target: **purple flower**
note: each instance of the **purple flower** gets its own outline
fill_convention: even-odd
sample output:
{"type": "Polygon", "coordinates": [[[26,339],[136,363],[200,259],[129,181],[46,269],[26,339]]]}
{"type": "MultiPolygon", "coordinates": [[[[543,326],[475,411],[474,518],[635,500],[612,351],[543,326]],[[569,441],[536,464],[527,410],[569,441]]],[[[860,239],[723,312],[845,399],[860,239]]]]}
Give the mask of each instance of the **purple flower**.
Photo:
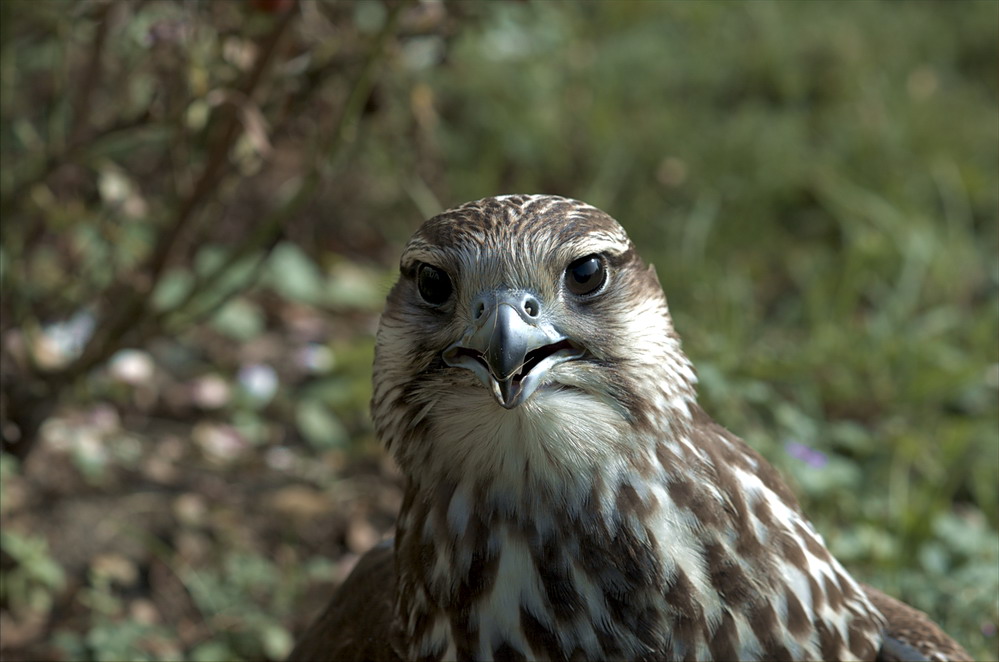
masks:
{"type": "Polygon", "coordinates": [[[828,456],[824,453],[799,442],[787,440],[784,445],[786,452],[793,457],[804,462],[810,466],[817,469],[825,467],[829,460],[828,456]]]}

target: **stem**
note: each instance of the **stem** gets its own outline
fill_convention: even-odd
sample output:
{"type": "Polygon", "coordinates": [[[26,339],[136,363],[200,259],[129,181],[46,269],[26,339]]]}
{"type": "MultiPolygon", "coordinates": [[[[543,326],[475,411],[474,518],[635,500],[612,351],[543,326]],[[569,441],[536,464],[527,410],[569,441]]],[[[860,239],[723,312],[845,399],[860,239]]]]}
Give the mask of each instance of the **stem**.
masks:
{"type": "Polygon", "coordinates": [[[96,86],[110,22],[111,4],[99,6],[96,17],[97,26],[86,67],[81,77],[74,104],[75,114],[73,121],[73,127],[70,133],[69,144],[80,143],[87,131],[91,105],[92,92],[96,86]]]}
{"type": "Polygon", "coordinates": [[[375,69],[380,62],[382,52],[388,39],[394,32],[403,10],[407,5],[416,0],[403,0],[392,7],[385,23],[373,42],[361,71],[356,79],[342,111],[325,146],[329,151],[331,156],[341,148],[344,143],[344,135],[347,128],[356,126],[356,121],[373,86],[375,69]]]}
{"type": "MultiPolygon", "coordinates": [[[[155,289],[182,234],[196,216],[195,211],[215,188],[224,173],[230,149],[238,134],[241,126],[237,109],[228,104],[220,107],[222,114],[222,127],[211,149],[208,160],[191,194],[181,203],[173,223],[156,241],[156,248],[143,267],[136,271],[145,282],[141,285],[125,284],[119,290],[124,302],[112,310],[97,326],[104,331],[95,334],[80,357],[61,373],[60,379],[72,379],[85,373],[108,358],[119,346],[123,338],[136,324],[140,324],[149,306],[149,294],[155,289]]],[[[280,39],[296,12],[285,12],[263,41],[257,61],[240,90],[246,98],[252,98],[254,92],[272,61],[280,39]]]]}
{"type": "MultiPolygon", "coordinates": [[[[218,267],[197,279],[184,299],[173,308],[158,315],[157,326],[165,317],[171,326],[181,327],[206,317],[216,311],[244,288],[234,289],[220,297],[199,312],[193,313],[182,323],[175,321],[177,317],[193,308],[204,285],[219,280],[243,258],[264,247],[272,248],[289,218],[295,217],[313,196],[321,181],[319,159],[313,157],[311,167],[304,176],[293,194],[281,205],[267,214],[254,231],[247,236],[218,267]]],[[[332,159],[345,145],[346,127],[357,121],[374,81],[374,73],[385,54],[385,43],[394,32],[400,16],[407,3],[402,2],[394,6],[368,52],[363,66],[351,86],[351,91],[335,124],[324,140],[320,141],[314,152],[315,157],[325,154],[332,159]]],[[[265,255],[254,269],[256,278],[266,261],[265,255]]]]}
{"type": "MultiPolygon", "coordinates": [[[[196,216],[196,211],[216,188],[227,169],[229,151],[240,130],[239,110],[232,104],[222,105],[221,125],[205,166],[191,193],[178,208],[174,222],[157,240],[156,247],[144,266],[134,272],[148,278],[145,286],[124,283],[105,292],[105,299],[117,305],[98,324],[98,330],[77,360],[61,370],[50,372],[37,370],[25,380],[33,385],[30,391],[19,389],[18,408],[31,413],[30,421],[21,416],[18,424],[22,432],[20,443],[10,444],[4,439],[4,447],[22,458],[26,456],[37,434],[38,427],[66,391],[81,377],[116,351],[127,334],[138,344],[169,329],[174,332],[213,313],[246,287],[234,288],[193,312],[196,304],[204,304],[204,285],[218,280],[247,256],[276,243],[287,220],[298,214],[313,197],[323,178],[323,167],[341,153],[358,121],[374,82],[377,67],[383,59],[386,43],[394,32],[402,12],[413,0],[405,0],[393,5],[383,27],[374,39],[337,119],[316,143],[309,166],[292,194],[268,213],[219,266],[197,280],[188,297],[169,310],[150,315],[149,294],[154,291],[182,234],[196,216]]],[[[240,90],[246,98],[251,99],[272,59],[281,36],[295,12],[286,12],[261,44],[261,54],[240,90]]],[[[46,159],[33,175],[15,185],[16,198],[64,161],[60,159],[46,159]]],[[[84,151],[88,145],[73,142],[62,154],[63,158],[84,151]]],[[[257,276],[268,258],[266,253],[254,269],[257,276]]]]}

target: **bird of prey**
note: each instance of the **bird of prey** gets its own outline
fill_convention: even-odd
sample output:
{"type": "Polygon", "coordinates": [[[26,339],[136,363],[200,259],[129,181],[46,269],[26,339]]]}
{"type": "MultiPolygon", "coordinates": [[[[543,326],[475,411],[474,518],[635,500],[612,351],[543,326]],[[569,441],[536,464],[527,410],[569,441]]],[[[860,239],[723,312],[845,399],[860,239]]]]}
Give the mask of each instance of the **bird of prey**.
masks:
{"type": "Polygon", "coordinates": [[[512,195],[473,201],[427,220],[407,244],[377,335],[372,407],[376,431],[405,476],[406,489],[395,537],[365,555],[290,655],[293,660],[945,660],[968,660],[968,654],[923,614],[855,580],[831,554],[774,468],[744,442],[712,420],[697,404],[695,371],[681,349],[660,284],[617,221],[591,205],[561,197],[512,195]]]}

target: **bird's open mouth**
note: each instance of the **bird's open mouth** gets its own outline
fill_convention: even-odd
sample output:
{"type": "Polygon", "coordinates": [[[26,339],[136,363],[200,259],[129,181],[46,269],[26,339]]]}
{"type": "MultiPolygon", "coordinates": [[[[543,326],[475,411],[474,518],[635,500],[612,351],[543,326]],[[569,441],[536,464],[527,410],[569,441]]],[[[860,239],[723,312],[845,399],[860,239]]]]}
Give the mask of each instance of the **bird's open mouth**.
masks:
{"type": "Polygon", "coordinates": [[[575,358],[582,354],[582,349],[576,346],[568,339],[563,340],[532,350],[526,354],[524,363],[521,369],[513,376],[513,380],[522,379],[529,374],[546,359],[563,351],[575,358]]]}
{"type": "Polygon", "coordinates": [[[585,348],[565,338],[556,342],[544,345],[525,353],[523,361],[514,373],[504,378],[491,367],[486,355],[478,350],[462,346],[454,346],[444,353],[443,357],[448,364],[467,368],[476,374],[503,407],[511,409],[526,401],[542,383],[544,375],[557,364],[582,357],[585,353],[585,348]]]}
{"type": "Polygon", "coordinates": [[[495,374],[487,362],[484,354],[477,350],[464,347],[455,347],[447,358],[453,361],[459,357],[468,357],[474,360],[490,373],[491,377],[498,381],[511,381],[519,383],[546,359],[560,352],[565,352],[575,358],[582,355],[583,350],[568,339],[564,339],[558,342],[546,345],[530,351],[525,355],[524,362],[517,371],[506,380],[495,374]]]}

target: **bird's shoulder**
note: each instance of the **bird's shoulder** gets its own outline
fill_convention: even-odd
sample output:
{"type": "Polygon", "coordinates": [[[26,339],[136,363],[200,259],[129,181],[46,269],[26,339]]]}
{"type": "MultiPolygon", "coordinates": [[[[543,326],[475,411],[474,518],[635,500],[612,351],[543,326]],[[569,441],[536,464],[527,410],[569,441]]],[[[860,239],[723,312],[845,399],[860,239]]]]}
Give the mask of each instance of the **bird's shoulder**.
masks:
{"type": "Polygon", "coordinates": [[[967,652],[924,613],[870,586],[862,585],[867,596],[885,617],[886,625],[883,632],[884,640],[879,658],[883,662],[900,662],[904,660],[926,660],[931,661],[948,660],[956,662],[969,661],[973,659],[967,652]]]}
{"type": "Polygon", "coordinates": [[[691,418],[691,442],[706,452],[715,466],[739,470],[756,477],[768,489],[780,498],[790,508],[800,514],[800,507],[794,494],[776,468],[742,439],[718,423],[697,404],[691,404],[690,408],[691,418]]]}
{"type": "Polygon", "coordinates": [[[396,574],[392,541],[384,541],[364,555],[347,578],[336,591],[324,610],[303,635],[288,658],[292,661],[350,661],[395,662],[402,659],[395,644],[396,632],[394,621],[396,574]]]}

